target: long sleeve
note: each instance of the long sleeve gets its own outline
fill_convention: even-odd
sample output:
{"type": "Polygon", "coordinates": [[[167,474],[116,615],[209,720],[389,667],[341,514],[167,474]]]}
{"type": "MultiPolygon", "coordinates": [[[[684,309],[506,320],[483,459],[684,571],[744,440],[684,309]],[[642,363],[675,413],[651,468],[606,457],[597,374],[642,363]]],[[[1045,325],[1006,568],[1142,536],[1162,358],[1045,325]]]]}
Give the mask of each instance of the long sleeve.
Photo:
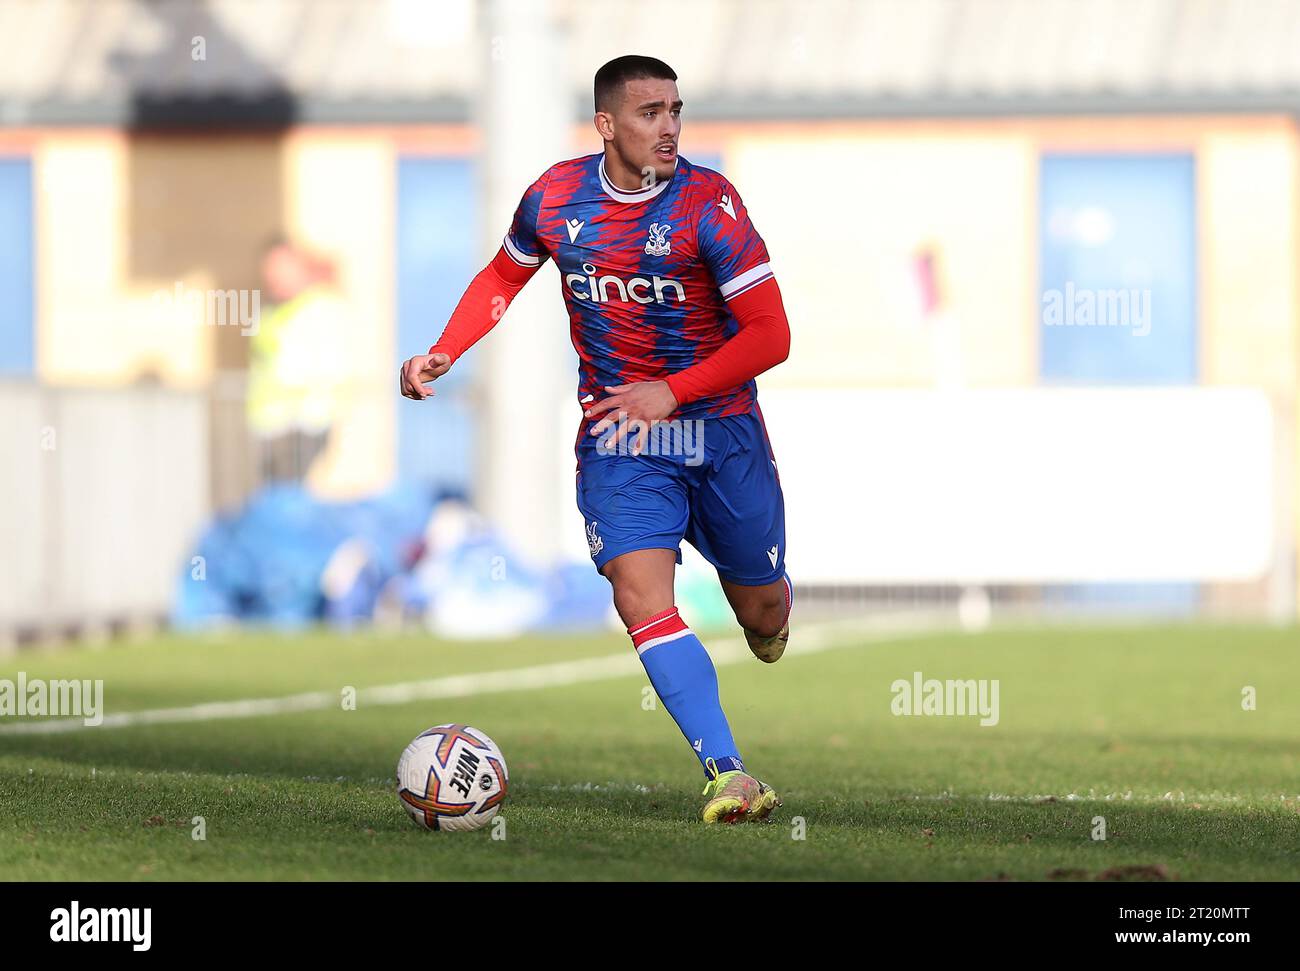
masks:
{"type": "Polygon", "coordinates": [[[500,319],[511,302],[540,267],[541,263],[530,266],[522,265],[510,256],[503,247],[486,267],[475,276],[457,305],[437,342],[429,349],[429,353],[446,353],[454,363],[462,354],[491,330],[500,319]]]}
{"type": "Polygon", "coordinates": [[[774,277],[730,298],[728,305],[739,325],[739,331],[706,359],[670,376],[666,380],[679,405],[724,392],[744,384],[758,375],[787,359],[790,349],[790,331],[779,288],[774,277]]]}

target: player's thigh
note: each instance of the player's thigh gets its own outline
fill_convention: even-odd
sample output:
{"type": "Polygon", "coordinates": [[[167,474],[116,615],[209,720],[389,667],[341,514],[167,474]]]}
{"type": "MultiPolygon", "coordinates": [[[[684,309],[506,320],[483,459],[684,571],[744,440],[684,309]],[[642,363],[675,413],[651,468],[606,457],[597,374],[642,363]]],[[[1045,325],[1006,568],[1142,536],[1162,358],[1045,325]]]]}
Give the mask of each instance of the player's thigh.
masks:
{"type": "Polygon", "coordinates": [[[674,604],[674,578],[678,552],[660,547],[629,551],[607,561],[601,571],[611,583],[615,608],[628,630],[671,608],[674,604]]]}
{"type": "Polygon", "coordinates": [[[789,602],[787,581],[784,577],[770,583],[758,585],[744,585],[721,579],[721,587],[737,619],[745,628],[766,634],[775,633],[787,619],[789,602]]]}
{"type": "Polygon", "coordinates": [[[714,565],[723,581],[742,587],[768,587],[779,582],[785,573],[785,524],[784,501],[776,468],[761,420],[755,414],[711,420],[705,428],[705,462],[700,468],[691,493],[691,515],[686,538],[714,565]]]}
{"type": "Polygon", "coordinates": [[[576,478],[578,507],[583,516],[589,551],[596,569],[608,576],[605,566],[620,556],[636,551],[657,549],[671,551],[673,562],[680,562],[680,546],[689,518],[688,490],[679,466],[667,459],[653,456],[603,455],[594,451],[583,455],[576,478]]]}

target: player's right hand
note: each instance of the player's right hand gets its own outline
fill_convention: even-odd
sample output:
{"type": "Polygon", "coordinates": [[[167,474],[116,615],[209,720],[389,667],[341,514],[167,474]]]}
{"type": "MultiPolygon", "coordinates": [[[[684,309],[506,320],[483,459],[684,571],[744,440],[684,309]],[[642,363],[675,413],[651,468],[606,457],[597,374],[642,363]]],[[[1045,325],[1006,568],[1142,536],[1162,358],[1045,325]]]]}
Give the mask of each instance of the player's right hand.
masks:
{"type": "Polygon", "coordinates": [[[449,371],[452,363],[450,357],[442,352],[430,355],[417,355],[406,361],[401,369],[399,377],[401,392],[403,396],[416,400],[432,397],[434,392],[429,383],[449,371]]]}

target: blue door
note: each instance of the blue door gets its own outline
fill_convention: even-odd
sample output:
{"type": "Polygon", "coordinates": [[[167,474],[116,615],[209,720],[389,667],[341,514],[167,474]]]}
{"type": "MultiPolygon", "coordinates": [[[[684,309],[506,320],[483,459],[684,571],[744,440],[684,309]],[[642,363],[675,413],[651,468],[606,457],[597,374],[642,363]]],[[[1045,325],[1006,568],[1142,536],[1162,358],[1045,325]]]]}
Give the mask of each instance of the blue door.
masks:
{"type": "Polygon", "coordinates": [[[478,194],[473,165],[469,160],[427,157],[405,157],[398,161],[397,200],[397,358],[393,363],[393,392],[397,399],[397,471],[401,480],[468,494],[474,466],[473,436],[474,420],[468,396],[476,355],[469,355],[438,382],[436,399],[418,403],[401,397],[395,376],[402,360],[426,351],[437,339],[470,280],[477,272],[478,194]]]}
{"type": "Polygon", "coordinates": [[[31,376],[34,371],[34,319],[32,168],[28,158],[0,158],[0,294],[5,295],[0,301],[0,376],[31,376]]]}
{"type": "Polygon", "coordinates": [[[1040,377],[1045,383],[1156,385],[1196,383],[1197,375],[1194,161],[1189,154],[1158,155],[1047,155],[1042,159],[1040,210],[1040,377]]]}
{"type": "MultiPolygon", "coordinates": [[[[1177,385],[1198,382],[1196,280],[1194,159],[1188,154],[1122,155],[1104,154],[1043,156],[1040,175],[1040,381],[1047,384],[1177,385]]],[[[1149,613],[1189,614],[1195,610],[1199,587],[1192,582],[1108,583],[1069,585],[1048,592],[1048,599],[1111,613],[1128,609],[1149,613]]]]}

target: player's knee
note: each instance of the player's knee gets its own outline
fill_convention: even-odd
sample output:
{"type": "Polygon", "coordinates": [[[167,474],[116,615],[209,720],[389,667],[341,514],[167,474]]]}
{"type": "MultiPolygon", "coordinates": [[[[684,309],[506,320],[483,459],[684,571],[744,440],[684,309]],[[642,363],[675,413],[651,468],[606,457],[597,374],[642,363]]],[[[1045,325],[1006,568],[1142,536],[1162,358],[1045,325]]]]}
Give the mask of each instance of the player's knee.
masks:
{"type": "Polygon", "coordinates": [[[623,585],[615,583],[614,588],[614,606],[626,627],[631,628],[672,607],[672,598],[634,585],[623,585]]]}
{"type": "Polygon", "coordinates": [[[779,633],[787,618],[786,599],[783,591],[777,591],[756,597],[736,610],[737,619],[743,628],[761,637],[770,637],[779,633]]]}
{"type": "Polygon", "coordinates": [[[615,609],[626,626],[630,628],[673,606],[671,573],[666,581],[654,572],[611,561],[604,573],[613,588],[613,598],[615,609]]]}

